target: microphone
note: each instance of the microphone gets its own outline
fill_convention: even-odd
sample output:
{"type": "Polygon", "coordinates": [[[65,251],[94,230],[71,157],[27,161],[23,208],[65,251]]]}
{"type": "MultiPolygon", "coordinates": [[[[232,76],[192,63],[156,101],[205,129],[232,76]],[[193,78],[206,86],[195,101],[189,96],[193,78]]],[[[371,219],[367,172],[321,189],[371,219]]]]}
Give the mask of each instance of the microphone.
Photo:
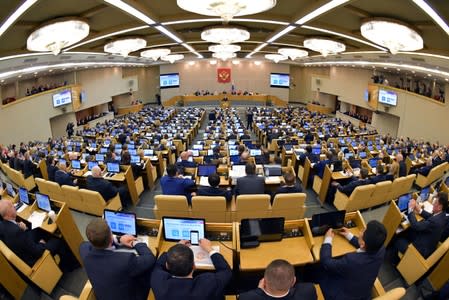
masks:
{"type": "Polygon", "coordinates": [[[49,216],[48,223],[49,224],[53,224],[56,218],[56,215],[54,211],[52,210],[48,212],[48,218],[49,216]]]}

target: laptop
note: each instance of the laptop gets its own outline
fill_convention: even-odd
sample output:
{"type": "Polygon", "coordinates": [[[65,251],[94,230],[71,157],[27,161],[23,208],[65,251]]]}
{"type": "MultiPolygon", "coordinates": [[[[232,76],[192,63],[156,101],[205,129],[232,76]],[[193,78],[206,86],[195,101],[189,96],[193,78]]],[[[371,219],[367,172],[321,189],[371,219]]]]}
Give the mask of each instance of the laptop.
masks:
{"type": "Polygon", "coordinates": [[[330,227],[336,229],[344,227],[344,220],[346,212],[345,209],[341,211],[329,212],[318,214],[314,214],[312,217],[311,224],[310,224],[313,236],[321,236],[325,234],[330,227]]]}
{"type": "Polygon", "coordinates": [[[79,170],[81,169],[81,164],[79,160],[73,160],[72,159],[71,164],[72,169],[79,170]]]}
{"type": "Polygon", "coordinates": [[[136,155],[132,155],[131,158],[131,164],[139,164],[140,162],[140,156],[136,155]]]}
{"type": "Polygon", "coordinates": [[[319,155],[321,154],[321,147],[313,147],[312,150],[312,154],[319,155]]]}
{"type": "Polygon", "coordinates": [[[38,208],[47,212],[49,212],[52,210],[50,202],[50,199],[48,195],[37,192],[36,191],[35,196],[38,208]]]}
{"type": "Polygon", "coordinates": [[[229,150],[229,155],[232,156],[238,156],[239,153],[238,150],[229,150]]]}
{"type": "Polygon", "coordinates": [[[16,210],[19,211],[19,210],[22,206],[23,208],[27,207],[30,203],[28,192],[25,188],[21,187],[19,187],[18,192],[19,196],[19,200],[15,205],[16,210]]]}
{"type": "Polygon", "coordinates": [[[282,169],[281,165],[264,165],[264,170],[265,176],[282,176],[282,169]]]}
{"type": "Polygon", "coordinates": [[[261,149],[251,149],[250,151],[250,155],[253,156],[257,156],[262,154],[262,153],[261,149]]]}
{"type": "Polygon", "coordinates": [[[102,154],[96,154],[95,156],[95,160],[98,162],[102,162],[104,161],[104,157],[106,157],[102,154]]]}
{"type": "Polygon", "coordinates": [[[422,189],[421,188],[420,196],[422,202],[423,200],[423,202],[428,200],[430,191],[430,187],[426,187],[422,189]]]}
{"type": "Polygon", "coordinates": [[[129,212],[120,211],[116,211],[104,209],[103,217],[106,222],[110,228],[112,233],[119,236],[128,235],[137,236],[136,221],[136,217],[135,213],[129,212]]]}
{"type": "Polygon", "coordinates": [[[398,202],[397,202],[399,210],[402,212],[406,212],[408,210],[408,206],[409,202],[411,199],[411,194],[406,194],[404,195],[403,195],[398,198],[398,202]]]}
{"type": "Polygon", "coordinates": [[[172,241],[177,242],[182,239],[186,240],[190,240],[191,232],[197,232],[199,239],[203,239],[205,236],[205,219],[184,218],[174,217],[163,217],[162,219],[164,231],[163,232],[164,239],[167,241],[172,241]]]}
{"type": "Polygon", "coordinates": [[[284,226],[285,218],[281,217],[279,218],[268,218],[246,219],[241,219],[240,231],[241,247],[246,248],[257,247],[260,242],[265,242],[278,241],[282,240],[284,230],[284,226]]]}
{"type": "Polygon", "coordinates": [[[199,150],[188,150],[192,152],[192,156],[194,157],[198,157],[199,155],[199,150]]]}
{"type": "Polygon", "coordinates": [[[92,168],[96,166],[98,166],[98,162],[93,161],[89,161],[88,164],[88,171],[92,171],[92,168]]]}
{"type": "Polygon", "coordinates": [[[119,163],[114,162],[110,162],[108,163],[107,164],[107,172],[106,176],[111,177],[120,172],[120,167],[119,163]]]}
{"type": "Polygon", "coordinates": [[[365,152],[360,152],[359,155],[360,158],[363,159],[367,157],[367,153],[365,152]]]}
{"type": "Polygon", "coordinates": [[[217,167],[214,165],[198,165],[198,176],[201,177],[206,177],[217,172],[217,167]]]}
{"type": "Polygon", "coordinates": [[[375,168],[377,167],[377,163],[378,159],[376,158],[371,158],[373,159],[369,159],[369,165],[372,167],[370,168],[375,168]]]}
{"type": "Polygon", "coordinates": [[[152,149],[144,149],[144,156],[152,156],[154,154],[154,150],[152,149]]]}
{"type": "Polygon", "coordinates": [[[230,157],[229,155],[230,161],[234,164],[238,164],[240,161],[240,156],[238,155],[231,155],[230,157]]]}

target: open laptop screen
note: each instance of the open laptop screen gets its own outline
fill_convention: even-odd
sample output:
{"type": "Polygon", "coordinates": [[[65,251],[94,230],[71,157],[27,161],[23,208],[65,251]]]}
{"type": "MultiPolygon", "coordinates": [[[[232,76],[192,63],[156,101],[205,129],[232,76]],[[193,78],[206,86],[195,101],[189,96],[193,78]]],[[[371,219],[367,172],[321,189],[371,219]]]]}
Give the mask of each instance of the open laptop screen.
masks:
{"type": "Polygon", "coordinates": [[[96,166],[98,166],[98,162],[90,161],[88,163],[88,171],[92,171],[92,168],[96,166]]]}
{"type": "Polygon", "coordinates": [[[398,199],[398,207],[401,212],[407,211],[409,202],[411,199],[411,194],[407,194],[400,196],[398,199]]]}
{"type": "Polygon", "coordinates": [[[135,236],[137,235],[136,228],[136,214],[129,212],[117,211],[109,210],[105,209],[103,215],[105,220],[110,228],[112,233],[118,235],[124,235],[126,234],[135,236]]]}
{"type": "Polygon", "coordinates": [[[28,192],[25,188],[21,187],[19,187],[19,200],[24,203],[28,205],[30,204],[29,198],[28,196],[28,192]]]}
{"type": "Polygon", "coordinates": [[[256,237],[259,242],[277,241],[282,240],[282,236],[284,231],[284,226],[285,218],[282,217],[278,218],[270,218],[248,219],[242,219],[240,227],[240,236],[244,239],[254,237],[256,237]]]}
{"type": "Polygon", "coordinates": [[[198,168],[198,176],[210,176],[208,175],[216,173],[217,169],[218,168],[214,165],[199,165],[198,168]]]}
{"type": "Polygon", "coordinates": [[[71,163],[72,169],[76,169],[77,170],[81,169],[81,164],[79,160],[72,160],[71,163]]]}
{"type": "Polygon", "coordinates": [[[107,171],[111,173],[119,173],[120,171],[120,167],[119,163],[107,163],[107,171]]]}
{"type": "Polygon", "coordinates": [[[190,240],[190,231],[197,231],[199,234],[199,239],[203,239],[205,236],[205,220],[203,219],[182,218],[170,217],[163,217],[162,222],[163,220],[164,236],[165,241],[178,241],[182,239],[186,240],[190,240]]]}
{"type": "Polygon", "coordinates": [[[335,229],[344,227],[344,220],[346,212],[345,209],[341,211],[329,212],[317,214],[313,214],[311,224],[312,233],[315,235],[323,235],[330,227],[335,229]]]}
{"type": "Polygon", "coordinates": [[[36,192],[35,195],[38,208],[45,211],[50,212],[51,210],[50,200],[48,195],[43,194],[36,192]]]}

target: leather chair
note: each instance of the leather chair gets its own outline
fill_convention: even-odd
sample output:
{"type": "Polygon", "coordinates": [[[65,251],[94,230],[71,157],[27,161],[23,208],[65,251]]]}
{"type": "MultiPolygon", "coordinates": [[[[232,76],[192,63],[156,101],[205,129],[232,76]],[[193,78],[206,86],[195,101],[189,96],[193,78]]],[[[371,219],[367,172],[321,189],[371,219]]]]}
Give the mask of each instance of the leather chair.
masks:
{"type": "Polygon", "coordinates": [[[156,219],[162,219],[163,216],[182,217],[191,217],[191,210],[188,204],[186,196],[174,195],[157,195],[154,197],[155,203],[154,210],[154,214],[156,219]]]}
{"type": "Polygon", "coordinates": [[[238,222],[242,219],[249,218],[265,218],[270,216],[270,196],[266,194],[249,194],[247,195],[238,195],[235,202],[235,206],[232,209],[232,220],[238,222]]]}
{"type": "Polygon", "coordinates": [[[286,220],[293,220],[302,219],[304,216],[306,208],[305,203],[306,197],[306,193],[285,193],[281,194],[277,194],[274,199],[271,208],[271,217],[285,217],[286,220]]]}
{"type": "Polygon", "coordinates": [[[208,222],[213,222],[220,223],[231,222],[230,217],[230,213],[227,209],[227,205],[225,197],[219,196],[192,196],[192,201],[191,216],[195,218],[204,218],[208,222]]]}
{"type": "Polygon", "coordinates": [[[103,198],[99,192],[89,190],[85,189],[80,189],[79,192],[81,195],[83,203],[85,208],[84,212],[98,216],[102,216],[105,208],[108,209],[117,211],[122,209],[120,197],[118,193],[115,197],[106,202],[103,198]]]}
{"type": "Polygon", "coordinates": [[[353,191],[349,197],[345,194],[337,190],[337,192],[335,196],[334,205],[338,210],[345,210],[348,212],[355,211],[366,207],[366,202],[368,202],[371,196],[375,189],[375,185],[371,184],[365,185],[357,186],[353,191]]]}

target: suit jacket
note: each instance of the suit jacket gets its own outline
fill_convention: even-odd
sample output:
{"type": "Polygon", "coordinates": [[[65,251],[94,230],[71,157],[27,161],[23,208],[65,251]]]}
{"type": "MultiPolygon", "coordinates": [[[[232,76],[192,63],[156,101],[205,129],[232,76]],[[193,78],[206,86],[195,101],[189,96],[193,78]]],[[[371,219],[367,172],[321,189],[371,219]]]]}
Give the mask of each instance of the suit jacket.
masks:
{"type": "Polygon", "coordinates": [[[288,193],[300,193],[302,192],[302,188],[299,185],[295,184],[296,185],[292,187],[286,186],[282,186],[277,189],[275,194],[288,193]]]}
{"type": "Polygon", "coordinates": [[[318,177],[322,178],[324,173],[325,167],[327,165],[329,165],[330,161],[328,160],[323,160],[321,161],[320,161],[314,165],[313,170],[315,171],[315,175],[320,176],[318,177]]]}
{"type": "Polygon", "coordinates": [[[262,177],[255,175],[248,175],[237,179],[237,182],[235,192],[236,195],[245,194],[263,194],[265,191],[265,181],[264,177],[262,177]]]}
{"type": "Polygon", "coordinates": [[[418,222],[414,213],[413,212],[408,214],[408,218],[410,222],[411,227],[411,231],[409,236],[412,243],[421,254],[422,256],[426,258],[434,252],[444,230],[447,220],[445,213],[446,212],[442,212],[436,215],[433,215],[423,210],[421,215],[425,220],[418,222]]]}
{"type": "MultiPolygon", "coordinates": [[[[320,286],[324,294],[326,300],[354,300],[371,299],[371,290],[384,258],[385,250],[383,247],[375,253],[361,252],[348,253],[342,257],[336,259],[332,258],[332,245],[326,243],[321,246],[320,254],[321,264],[324,269],[323,276],[320,280],[320,286]]],[[[359,248],[358,240],[355,236],[350,242],[354,247],[359,248]]]]}
{"type": "Polygon", "coordinates": [[[159,258],[156,263],[151,280],[151,284],[156,300],[177,300],[181,299],[186,300],[205,300],[222,299],[226,285],[230,282],[232,276],[232,272],[229,266],[221,254],[217,253],[213,254],[211,258],[215,268],[216,272],[205,272],[192,278],[178,278],[174,277],[164,268],[167,260],[167,254],[163,253],[159,258]]]}
{"type": "Polygon", "coordinates": [[[294,287],[290,289],[289,293],[285,297],[279,298],[275,298],[268,295],[261,289],[259,288],[243,293],[239,295],[239,300],[273,300],[277,299],[284,300],[313,300],[317,299],[316,290],[312,283],[297,283],[294,287]]]}
{"type": "Polygon", "coordinates": [[[27,159],[28,160],[24,160],[23,165],[23,169],[24,177],[26,178],[34,175],[36,170],[36,166],[32,161],[27,159]]]}
{"type": "Polygon", "coordinates": [[[55,181],[55,174],[58,169],[58,168],[52,165],[47,165],[48,180],[53,181],[55,181]]]}
{"type": "Polygon", "coordinates": [[[194,180],[175,177],[171,177],[167,175],[161,178],[160,182],[162,190],[164,195],[184,195],[188,197],[189,197],[189,195],[188,190],[195,185],[195,184],[194,180]]]}
{"type": "Polygon", "coordinates": [[[185,160],[183,160],[179,162],[175,165],[179,168],[181,167],[186,168],[196,168],[197,166],[196,162],[192,162],[185,160]]]}
{"type": "Polygon", "coordinates": [[[399,162],[399,177],[402,177],[407,175],[406,172],[406,165],[404,161],[400,161],[402,162],[399,162]]]}
{"type": "Polygon", "coordinates": [[[88,176],[86,182],[86,188],[89,190],[95,191],[99,192],[105,201],[107,201],[116,196],[118,192],[118,190],[112,183],[107,180],[103,178],[99,178],[91,176],[88,176]]]}
{"type": "Polygon", "coordinates": [[[61,170],[57,170],[55,173],[55,182],[57,182],[60,186],[64,185],[75,186],[75,185],[71,176],[71,175],[61,170]]]}
{"type": "Polygon", "coordinates": [[[353,180],[349,183],[343,186],[340,185],[337,187],[339,191],[340,191],[348,196],[350,196],[354,189],[358,186],[368,184],[368,181],[364,179],[356,179],[354,180],[353,180]]]}
{"type": "Polygon", "coordinates": [[[32,267],[37,260],[41,257],[46,248],[44,244],[34,241],[32,232],[29,230],[24,231],[20,229],[18,225],[10,221],[4,220],[2,228],[3,228],[3,241],[8,247],[12,251],[19,257],[27,264],[32,267]]]}
{"type": "Polygon", "coordinates": [[[227,190],[215,187],[200,187],[197,192],[198,195],[203,196],[224,196],[226,199],[226,201],[231,201],[231,199],[232,195],[230,190],[227,190]]]}
{"type": "Polygon", "coordinates": [[[155,262],[155,258],[145,243],[137,243],[134,248],[140,256],[136,256],[134,253],[126,252],[116,252],[112,250],[100,249],[94,248],[89,242],[85,242],[80,245],[80,255],[83,261],[86,272],[95,292],[96,299],[101,300],[120,300],[124,299],[135,300],[140,299],[142,300],[147,299],[149,288],[150,274],[155,262]],[[147,281],[147,289],[142,286],[144,281],[147,281]]]}

